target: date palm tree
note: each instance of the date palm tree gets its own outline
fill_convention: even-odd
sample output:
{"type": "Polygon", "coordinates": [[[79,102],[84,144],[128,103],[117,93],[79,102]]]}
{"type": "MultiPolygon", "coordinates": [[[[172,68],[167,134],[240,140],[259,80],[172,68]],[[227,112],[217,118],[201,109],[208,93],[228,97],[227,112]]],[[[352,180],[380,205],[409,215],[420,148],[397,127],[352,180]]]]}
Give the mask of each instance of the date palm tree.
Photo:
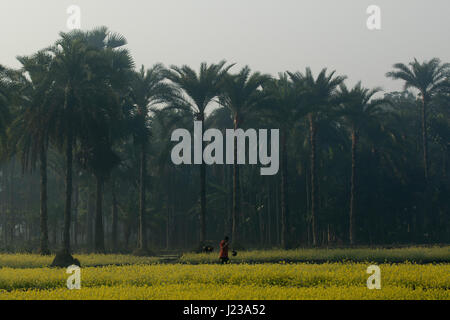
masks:
{"type": "MultiPolygon", "coordinates": [[[[276,125],[280,130],[281,138],[281,186],[280,190],[281,204],[281,233],[280,242],[282,248],[287,248],[287,235],[288,199],[288,152],[287,150],[288,140],[297,124],[300,119],[306,116],[307,110],[302,101],[301,91],[297,89],[293,82],[289,78],[288,73],[280,73],[278,79],[273,79],[263,87],[270,98],[262,105],[269,107],[267,115],[270,121],[276,125]]],[[[263,116],[265,115],[263,111],[263,116]]]]}
{"type": "Polygon", "coordinates": [[[51,117],[47,117],[57,105],[54,103],[60,99],[57,94],[62,94],[52,82],[50,74],[51,56],[41,51],[29,57],[18,57],[19,62],[23,65],[15,80],[16,84],[19,111],[17,116],[11,126],[10,131],[10,141],[13,141],[17,151],[21,153],[21,159],[23,168],[33,170],[38,160],[40,164],[40,252],[44,256],[50,254],[48,243],[47,186],[47,154],[49,142],[49,130],[51,117]]]}
{"type": "MultiPolygon", "coordinates": [[[[261,87],[270,80],[270,76],[256,72],[252,74],[250,67],[246,66],[237,74],[232,75],[228,74],[224,77],[223,86],[223,94],[221,94],[219,100],[221,105],[231,110],[235,130],[239,129],[247,116],[257,108],[264,98],[264,93],[261,87]]],[[[234,248],[239,241],[238,226],[238,217],[240,216],[239,181],[239,167],[237,162],[238,156],[238,147],[235,140],[234,147],[233,180],[233,199],[232,222],[232,240],[234,248]]]]}
{"type": "MultiPolygon", "coordinates": [[[[173,102],[173,107],[189,110],[194,116],[196,120],[201,122],[203,127],[205,119],[205,110],[212,101],[222,93],[222,86],[223,80],[229,70],[233,65],[226,66],[226,61],[222,61],[217,64],[212,64],[202,63],[198,73],[186,65],[180,67],[172,66],[167,76],[169,80],[176,84],[180,88],[182,92],[173,102]]],[[[205,163],[201,162],[200,166],[200,244],[202,247],[206,239],[206,170],[205,163]]],[[[204,144],[202,140],[202,155],[204,148],[204,144]]]]}
{"type": "Polygon", "coordinates": [[[140,156],[139,165],[139,218],[138,241],[137,249],[135,253],[141,255],[146,255],[150,253],[147,246],[145,214],[146,214],[147,157],[148,149],[148,144],[151,132],[151,113],[152,109],[171,99],[174,94],[175,90],[174,86],[164,81],[166,78],[167,72],[162,64],[156,64],[146,71],[143,65],[139,72],[135,73],[132,79],[131,86],[131,99],[133,106],[131,110],[131,115],[132,131],[134,139],[134,145],[138,148],[140,156]]]}
{"type": "Polygon", "coordinates": [[[395,80],[404,80],[404,89],[414,88],[418,90],[420,94],[421,104],[422,108],[421,113],[422,137],[424,172],[425,180],[427,181],[429,177],[429,166],[428,143],[428,132],[427,121],[429,104],[436,94],[440,92],[441,88],[448,85],[447,81],[450,64],[446,63],[442,64],[439,58],[434,58],[429,61],[425,61],[421,63],[416,59],[408,64],[398,63],[393,66],[395,70],[387,73],[386,76],[395,80]]]}
{"type": "Polygon", "coordinates": [[[357,150],[361,130],[372,121],[380,111],[379,106],[388,102],[383,99],[377,99],[373,100],[373,96],[382,90],[379,88],[369,89],[362,87],[361,82],[358,82],[355,87],[349,90],[345,84],[340,84],[340,91],[339,95],[342,102],[338,111],[338,114],[343,117],[350,130],[352,144],[351,151],[351,158],[352,160],[350,202],[349,211],[349,239],[350,245],[354,245],[356,241],[355,234],[355,220],[357,188],[357,150]]]}
{"type": "Polygon", "coordinates": [[[310,144],[310,150],[311,190],[311,210],[312,230],[313,246],[318,244],[317,224],[318,206],[316,157],[317,123],[318,119],[326,116],[330,108],[337,105],[336,95],[338,86],[347,78],[344,76],[335,76],[335,71],[328,73],[326,68],[322,69],[316,79],[313,74],[310,68],[306,68],[305,73],[298,72],[294,73],[288,72],[292,81],[302,93],[304,102],[308,109],[310,144]]]}

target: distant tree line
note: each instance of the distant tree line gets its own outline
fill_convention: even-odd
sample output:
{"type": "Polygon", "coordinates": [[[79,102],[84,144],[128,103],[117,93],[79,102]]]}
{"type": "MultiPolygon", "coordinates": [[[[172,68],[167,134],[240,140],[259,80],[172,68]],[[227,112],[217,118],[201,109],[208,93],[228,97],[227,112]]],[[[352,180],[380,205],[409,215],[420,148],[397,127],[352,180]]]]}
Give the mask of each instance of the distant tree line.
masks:
{"type": "Polygon", "coordinates": [[[160,64],[137,70],[123,36],[103,27],[92,30],[62,33],[54,44],[30,56],[17,57],[22,67],[16,70],[0,67],[0,248],[5,251],[38,250],[43,254],[58,251],[56,262],[70,259],[72,251],[125,252],[146,255],[157,249],[177,250],[199,247],[229,234],[235,248],[402,244],[411,243],[444,243],[450,240],[450,182],[448,172],[450,137],[450,66],[436,58],[422,62],[415,60],[408,64],[396,64],[386,76],[403,82],[405,91],[382,93],[380,88],[366,88],[360,83],[349,89],[345,83],[346,77],[324,69],[316,75],[308,68],[304,71],[280,73],[277,77],[251,71],[247,66],[236,72],[233,65],[222,61],[216,64],[202,63],[198,71],[186,66],[167,68],[160,64]],[[204,129],[280,128],[280,170],[276,176],[261,176],[257,165],[174,165],[171,161],[171,132],[177,128],[193,129],[193,121],[202,121],[204,129]]]}

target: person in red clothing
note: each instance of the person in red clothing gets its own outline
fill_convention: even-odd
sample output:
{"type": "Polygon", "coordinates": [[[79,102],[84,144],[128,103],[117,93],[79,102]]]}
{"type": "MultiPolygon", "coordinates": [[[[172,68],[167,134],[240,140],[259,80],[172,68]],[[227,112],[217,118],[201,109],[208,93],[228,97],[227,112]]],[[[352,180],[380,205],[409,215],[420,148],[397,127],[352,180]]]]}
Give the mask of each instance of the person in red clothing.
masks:
{"type": "Polygon", "coordinates": [[[219,257],[222,264],[225,264],[229,262],[228,252],[229,246],[229,239],[227,235],[220,243],[220,253],[219,257]]]}

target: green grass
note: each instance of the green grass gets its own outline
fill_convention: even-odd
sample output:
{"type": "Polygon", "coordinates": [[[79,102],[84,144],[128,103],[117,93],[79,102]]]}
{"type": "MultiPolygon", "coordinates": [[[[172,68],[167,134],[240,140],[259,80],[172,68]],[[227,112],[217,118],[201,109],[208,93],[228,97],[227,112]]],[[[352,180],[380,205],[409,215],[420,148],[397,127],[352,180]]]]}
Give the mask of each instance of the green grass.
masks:
{"type": "MultiPolygon", "coordinates": [[[[300,263],[304,262],[311,263],[340,262],[362,262],[385,263],[393,263],[412,262],[421,264],[430,263],[450,263],[450,246],[434,247],[412,247],[406,248],[384,249],[359,248],[353,249],[307,249],[285,250],[262,250],[238,252],[237,257],[230,257],[233,263],[275,263],[279,262],[296,263],[300,263]]],[[[180,259],[180,263],[199,264],[203,264],[218,263],[218,252],[214,253],[205,253],[201,254],[189,253],[184,254],[180,259]]]]}

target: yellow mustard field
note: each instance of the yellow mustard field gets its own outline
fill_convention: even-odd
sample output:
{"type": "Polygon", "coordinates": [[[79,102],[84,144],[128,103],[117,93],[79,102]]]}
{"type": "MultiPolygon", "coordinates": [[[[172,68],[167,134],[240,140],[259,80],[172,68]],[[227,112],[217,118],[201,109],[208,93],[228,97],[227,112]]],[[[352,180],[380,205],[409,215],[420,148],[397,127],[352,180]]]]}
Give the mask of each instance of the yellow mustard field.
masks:
{"type": "MultiPolygon", "coordinates": [[[[113,265],[149,264],[156,263],[160,260],[155,257],[142,257],[129,255],[113,254],[75,254],[74,257],[81,261],[83,267],[90,267],[113,265]]],[[[37,268],[50,266],[55,256],[44,256],[36,254],[0,254],[0,267],[21,268],[37,268]]]]}
{"type": "Polygon", "coordinates": [[[428,299],[450,300],[450,264],[426,264],[422,265],[409,263],[395,264],[379,264],[381,271],[381,290],[369,290],[366,285],[369,276],[366,272],[369,263],[336,263],[314,264],[298,263],[300,264],[261,264],[199,265],[175,264],[171,265],[157,264],[150,265],[140,264],[121,266],[87,267],[81,269],[81,290],[69,290],[65,287],[68,276],[65,269],[37,268],[24,269],[7,267],[0,269],[0,299],[170,299],[211,299],[215,300],[242,299],[291,299],[295,300],[308,299],[428,299]]]}

